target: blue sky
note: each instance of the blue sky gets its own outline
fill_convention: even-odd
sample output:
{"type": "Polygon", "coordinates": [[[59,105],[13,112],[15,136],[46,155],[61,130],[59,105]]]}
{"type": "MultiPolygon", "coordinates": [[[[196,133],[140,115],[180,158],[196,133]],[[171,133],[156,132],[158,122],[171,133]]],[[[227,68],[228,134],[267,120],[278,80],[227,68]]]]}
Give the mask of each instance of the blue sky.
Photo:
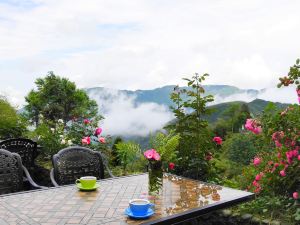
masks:
{"type": "Polygon", "coordinates": [[[0,93],[7,95],[11,101],[18,105],[23,104],[25,95],[33,88],[35,79],[46,75],[48,71],[67,77],[81,87],[103,86],[120,89],[148,89],[170,84],[184,84],[180,79],[196,72],[211,74],[206,84],[228,84],[243,88],[270,89],[270,100],[287,101],[296,102],[293,98],[294,90],[287,91],[280,93],[274,89],[280,76],[285,74],[299,56],[300,22],[300,2],[296,0],[285,2],[278,0],[247,0],[243,1],[231,0],[182,1],[178,0],[133,0],[129,1],[115,0],[31,0],[0,1],[0,93]]]}

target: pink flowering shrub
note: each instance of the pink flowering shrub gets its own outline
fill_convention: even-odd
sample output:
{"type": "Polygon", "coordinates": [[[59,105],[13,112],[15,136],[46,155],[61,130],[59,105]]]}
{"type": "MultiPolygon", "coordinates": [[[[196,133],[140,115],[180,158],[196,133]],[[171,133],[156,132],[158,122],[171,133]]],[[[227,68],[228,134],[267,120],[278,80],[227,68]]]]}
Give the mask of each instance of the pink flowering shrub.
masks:
{"type": "Polygon", "coordinates": [[[98,128],[99,118],[89,119],[86,118],[82,119],[77,118],[73,118],[72,122],[70,125],[66,126],[66,129],[68,136],[72,141],[75,145],[81,145],[85,147],[100,151],[108,156],[110,155],[110,151],[109,150],[108,145],[110,141],[110,137],[104,137],[102,134],[102,129],[103,128],[99,127],[98,128]]]}
{"type": "Polygon", "coordinates": [[[262,129],[259,122],[257,120],[253,119],[248,119],[246,120],[245,129],[246,129],[254,133],[255,134],[260,134],[262,131],[262,129]]]}
{"type": "Polygon", "coordinates": [[[245,188],[258,194],[278,194],[287,196],[291,198],[294,197],[294,193],[299,193],[300,167],[299,155],[300,151],[300,105],[294,105],[282,110],[274,108],[276,107],[269,105],[260,119],[260,122],[262,133],[256,137],[264,142],[261,153],[254,157],[253,164],[246,168],[243,174],[247,181],[244,185],[245,188]],[[269,149],[269,151],[264,151],[264,149],[269,149]]]}

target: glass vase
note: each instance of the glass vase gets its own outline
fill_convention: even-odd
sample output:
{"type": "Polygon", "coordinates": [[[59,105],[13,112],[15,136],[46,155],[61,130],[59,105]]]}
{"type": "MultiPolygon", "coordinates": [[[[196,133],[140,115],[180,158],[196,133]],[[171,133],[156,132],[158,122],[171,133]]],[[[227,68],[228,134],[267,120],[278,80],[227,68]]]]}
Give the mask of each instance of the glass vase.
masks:
{"type": "Polygon", "coordinates": [[[161,190],[163,182],[163,175],[162,162],[160,161],[149,161],[149,168],[148,172],[149,180],[149,190],[148,190],[150,195],[158,195],[161,190]]]}

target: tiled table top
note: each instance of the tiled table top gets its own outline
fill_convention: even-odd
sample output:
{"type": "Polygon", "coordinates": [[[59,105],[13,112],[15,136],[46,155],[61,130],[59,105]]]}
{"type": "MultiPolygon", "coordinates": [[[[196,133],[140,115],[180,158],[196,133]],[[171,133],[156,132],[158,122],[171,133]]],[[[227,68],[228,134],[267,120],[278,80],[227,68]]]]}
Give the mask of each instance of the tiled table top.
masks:
{"type": "Polygon", "coordinates": [[[139,175],[103,180],[100,181],[100,187],[97,191],[89,192],[85,192],[79,191],[75,185],[71,185],[62,187],[30,192],[26,192],[0,197],[0,224],[75,224],[133,224],[152,223],[156,222],[169,224],[189,218],[201,215],[214,210],[228,206],[232,204],[249,200],[253,197],[252,193],[232,189],[183,178],[168,174],[164,174],[163,181],[163,185],[159,194],[152,196],[148,194],[148,173],[139,175]],[[147,220],[133,220],[124,215],[124,211],[128,206],[128,201],[134,198],[149,198],[155,205],[155,214],[147,220]]]}

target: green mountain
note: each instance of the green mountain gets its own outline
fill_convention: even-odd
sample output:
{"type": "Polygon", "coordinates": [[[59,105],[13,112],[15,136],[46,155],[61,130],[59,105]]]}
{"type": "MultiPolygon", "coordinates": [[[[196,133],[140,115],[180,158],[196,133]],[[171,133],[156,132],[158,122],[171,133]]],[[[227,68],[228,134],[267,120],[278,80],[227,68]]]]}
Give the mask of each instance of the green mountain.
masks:
{"type": "MultiPolygon", "coordinates": [[[[260,99],[256,99],[248,103],[241,101],[237,101],[222,103],[214,105],[208,107],[208,109],[212,110],[212,114],[210,115],[206,118],[209,122],[210,123],[215,123],[219,118],[221,119],[222,118],[224,113],[228,108],[234,104],[243,105],[241,104],[246,104],[248,107],[250,111],[250,113],[254,115],[254,116],[257,115],[261,114],[266,106],[271,102],[260,99]]],[[[273,103],[279,108],[281,108],[283,109],[287,107],[289,105],[287,104],[280,103],[278,102],[273,103]]]]}

